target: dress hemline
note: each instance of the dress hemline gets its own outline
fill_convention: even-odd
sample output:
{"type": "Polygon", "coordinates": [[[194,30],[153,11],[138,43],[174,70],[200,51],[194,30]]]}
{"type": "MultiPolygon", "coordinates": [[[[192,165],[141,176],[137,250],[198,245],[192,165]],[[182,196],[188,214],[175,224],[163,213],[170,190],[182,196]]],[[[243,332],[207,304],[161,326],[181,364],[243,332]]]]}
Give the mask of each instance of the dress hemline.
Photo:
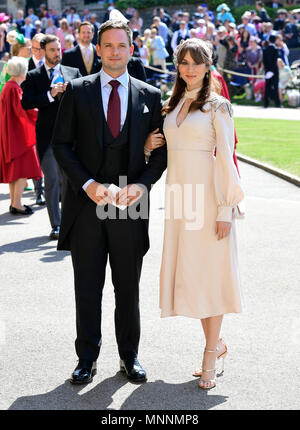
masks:
{"type": "Polygon", "coordinates": [[[198,319],[203,319],[216,316],[223,315],[231,313],[236,313],[234,314],[242,313],[242,309],[240,310],[231,310],[225,311],[222,313],[217,313],[209,314],[198,316],[193,315],[183,312],[179,313],[171,312],[166,313],[162,311],[160,317],[161,318],[176,317],[181,316],[189,318],[198,319]]]}

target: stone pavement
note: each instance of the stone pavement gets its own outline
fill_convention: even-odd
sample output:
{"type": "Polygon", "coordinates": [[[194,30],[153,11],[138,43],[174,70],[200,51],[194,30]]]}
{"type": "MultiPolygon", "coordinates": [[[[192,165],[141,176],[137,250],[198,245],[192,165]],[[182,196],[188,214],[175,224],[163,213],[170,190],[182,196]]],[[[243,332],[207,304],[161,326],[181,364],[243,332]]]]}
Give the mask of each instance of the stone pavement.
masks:
{"type": "MultiPolygon", "coordinates": [[[[128,382],[118,370],[118,357],[114,334],[113,314],[114,300],[109,268],[104,294],[103,315],[103,346],[98,362],[98,373],[91,384],[84,387],[73,386],[67,381],[76,363],[73,343],[75,335],[75,320],[72,269],[69,252],[56,252],[55,243],[48,241],[49,228],[46,208],[35,208],[35,213],[29,217],[14,217],[8,213],[8,185],[0,185],[0,409],[24,409],[28,410],[61,409],[73,410],[95,409],[196,410],[219,409],[299,409],[300,405],[300,302],[299,285],[300,275],[299,254],[300,232],[300,189],[255,167],[239,163],[246,195],[246,219],[237,221],[240,268],[245,306],[243,314],[225,315],[222,334],[228,345],[229,353],[225,363],[225,374],[218,378],[217,387],[209,392],[200,390],[192,373],[195,367],[200,365],[204,341],[199,320],[180,317],[161,319],[158,307],[159,293],[159,273],[163,233],[163,201],[164,177],[152,190],[150,227],[151,249],[145,257],[141,283],[141,302],[142,332],[139,359],[148,372],[149,382],[140,386],[128,382]]],[[[24,203],[34,204],[33,192],[24,192],[24,203]]]]}
{"type": "Polygon", "coordinates": [[[234,114],[235,117],[253,118],[270,119],[295,120],[300,121],[300,107],[296,108],[280,108],[270,107],[266,109],[260,106],[248,106],[233,104],[234,114]]]}

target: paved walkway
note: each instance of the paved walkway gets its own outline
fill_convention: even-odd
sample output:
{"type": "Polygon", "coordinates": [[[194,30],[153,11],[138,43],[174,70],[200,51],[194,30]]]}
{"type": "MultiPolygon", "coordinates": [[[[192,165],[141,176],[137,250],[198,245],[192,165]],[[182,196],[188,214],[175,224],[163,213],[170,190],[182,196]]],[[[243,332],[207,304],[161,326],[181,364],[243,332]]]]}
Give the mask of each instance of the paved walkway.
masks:
{"type": "Polygon", "coordinates": [[[294,109],[290,108],[279,108],[271,107],[266,109],[260,106],[246,106],[234,104],[233,106],[234,110],[234,116],[237,117],[253,118],[270,119],[298,120],[300,121],[300,107],[294,109]]]}
{"type": "MultiPolygon", "coordinates": [[[[200,364],[204,340],[198,320],[181,317],[160,319],[158,305],[158,282],[163,232],[163,178],[152,191],[151,249],[145,258],[141,284],[142,335],[140,349],[140,361],[148,372],[149,382],[141,386],[130,384],[118,370],[118,357],[114,334],[113,313],[114,300],[110,274],[104,293],[103,318],[103,346],[98,363],[98,372],[93,383],[83,387],[74,387],[67,381],[76,363],[73,344],[75,333],[75,319],[71,262],[68,252],[57,252],[54,243],[48,241],[49,228],[46,209],[37,208],[33,216],[16,218],[8,214],[8,187],[0,184],[0,381],[0,409],[123,409],[179,409],[190,410],[223,409],[299,409],[300,382],[300,297],[299,293],[300,189],[252,166],[240,163],[246,196],[247,217],[237,223],[240,266],[245,306],[243,314],[227,315],[224,320],[223,335],[230,348],[223,377],[219,377],[217,387],[209,392],[201,391],[192,375],[194,368],[200,364]]],[[[26,192],[24,202],[34,204],[33,193],[26,192]]]]}

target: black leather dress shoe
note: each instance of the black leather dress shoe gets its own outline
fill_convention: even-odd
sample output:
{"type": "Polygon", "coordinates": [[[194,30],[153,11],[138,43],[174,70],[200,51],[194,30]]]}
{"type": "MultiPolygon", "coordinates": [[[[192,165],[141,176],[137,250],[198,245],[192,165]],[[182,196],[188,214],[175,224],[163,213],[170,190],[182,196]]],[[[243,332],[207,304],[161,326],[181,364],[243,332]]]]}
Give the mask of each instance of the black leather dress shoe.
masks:
{"type": "Polygon", "coordinates": [[[60,228],[60,226],[54,226],[51,231],[49,237],[52,240],[58,240],[59,236],[60,228]]]}
{"type": "Polygon", "coordinates": [[[93,381],[93,377],[97,374],[96,362],[85,360],[79,360],[78,364],[71,376],[70,382],[73,384],[85,384],[89,383],[93,381]]]}
{"type": "Polygon", "coordinates": [[[44,195],[42,193],[38,195],[36,199],[36,205],[43,206],[47,203],[46,202],[44,195]]]}
{"type": "Polygon", "coordinates": [[[127,376],[128,379],[135,382],[143,382],[147,380],[147,376],[145,371],[141,366],[138,361],[137,358],[132,358],[130,359],[122,360],[121,358],[120,363],[120,371],[125,372],[126,372],[127,376]]]}
{"type": "Polygon", "coordinates": [[[33,211],[29,206],[25,205],[24,204],[25,210],[21,210],[16,208],[12,206],[9,207],[9,210],[11,214],[16,215],[29,215],[33,214],[33,211]]]}

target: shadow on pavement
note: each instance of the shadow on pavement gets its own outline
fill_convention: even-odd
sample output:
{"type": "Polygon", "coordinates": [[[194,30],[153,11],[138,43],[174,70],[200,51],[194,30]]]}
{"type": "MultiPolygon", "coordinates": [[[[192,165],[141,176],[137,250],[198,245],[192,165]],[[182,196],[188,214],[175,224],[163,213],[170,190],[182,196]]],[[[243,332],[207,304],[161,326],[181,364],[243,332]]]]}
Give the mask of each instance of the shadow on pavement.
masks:
{"type": "Polygon", "coordinates": [[[34,217],[34,213],[47,207],[45,206],[38,206],[34,204],[29,205],[33,210],[35,212],[31,215],[13,215],[9,213],[9,209],[7,206],[7,212],[4,213],[0,215],[0,225],[18,225],[25,224],[20,221],[25,220],[29,218],[34,217]]]}
{"type": "MultiPolygon", "coordinates": [[[[199,389],[195,380],[180,384],[169,384],[159,380],[154,382],[150,382],[137,386],[136,390],[131,394],[127,398],[120,407],[120,410],[208,410],[227,401],[227,396],[208,394],[206,391],[199,389]]],[[[68,380],[63,384],[52,391],[42,394],[18,398],[8,409],[11,410],[105,410],[109,409],[114,410],[113,404],[111,408],[110,406],[113,402],[113,397],[119,389],[129,382],[124,377],[119,371],[115,376],[106,379],[84,394],[80,395],[80,391],[87,386],[73,386],[68,380]]]]}
{"type": "Polygon", "coordinates": [[[57,241],[49,241],[49,236],[39,236],[15,242],[10,243],[0,246],[0,254],[12,252],[17,253],[23,253],[42,252],[43,254],[39,261],[46,262],[51,262],[60,261],[70,254],[67,250],[66,252],[59,251],[59,253],[56,249],[57,241]],[[43,252],[48,250],[50,252],[43,252]]]}
{"type": "Polygon", "coordinates": [[[9,193],[5,194],[1,193],[0,196],[0,201],[5,200],[9,200],[10,198],[10,194],[9,193]]]}

